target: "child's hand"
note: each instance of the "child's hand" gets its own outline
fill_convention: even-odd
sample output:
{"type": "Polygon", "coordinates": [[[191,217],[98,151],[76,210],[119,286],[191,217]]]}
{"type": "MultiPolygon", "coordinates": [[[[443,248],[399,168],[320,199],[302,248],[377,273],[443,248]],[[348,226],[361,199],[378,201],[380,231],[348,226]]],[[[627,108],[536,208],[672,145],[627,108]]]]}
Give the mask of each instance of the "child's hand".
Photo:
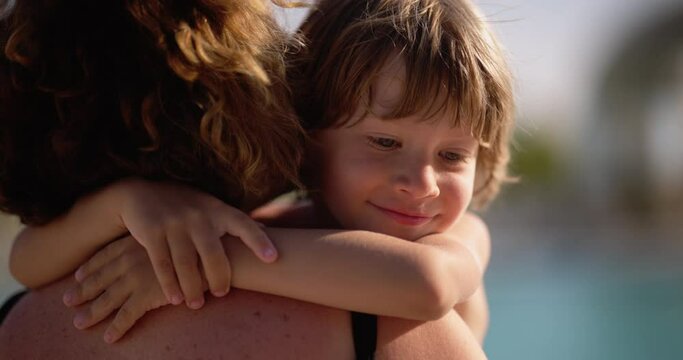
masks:
{"type": "Polygon", "coordinates": [[[104,339],[108,344],[117,341],[147,312],[165,305],[169,304],[160,287],[144,248],[131,237],[124,238],[117,240],[95,254],[89,261],[79,268],[77,278],[79,284],[65,292],[63,300],[67,306],[79,306],[74,319],[74,325],[80,329],[88,328],[98,323],[118,309],[116,316],[104,333],[104,339]]]}
{"type": "Polygon", "coordinates": [[[115,184],[121,192],[123,201],[120,214],[122,223],[134,238],[147,250],[155,273],[168,300],[174,304],[178,304],[184,300],[189,307],[195,309],[200,308],[204,303],[201,268],[212,292],[215,296],[224,296],[229,291],[231,274],[231,269],[220,238],[227,233],[239,238],[264,262],[273,262],[277,256],[275,248],[261,227],[246,214],[209,195],[188,187],[176,184],[160,183],[134,179],[128,179],[115,184]]]}

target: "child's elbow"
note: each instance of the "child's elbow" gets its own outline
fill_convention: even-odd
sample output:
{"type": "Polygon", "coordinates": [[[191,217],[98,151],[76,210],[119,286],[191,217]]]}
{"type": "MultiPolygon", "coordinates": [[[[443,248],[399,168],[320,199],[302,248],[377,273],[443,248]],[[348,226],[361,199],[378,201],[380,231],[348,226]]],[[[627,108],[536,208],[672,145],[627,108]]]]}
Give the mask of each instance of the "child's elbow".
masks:
{"type": "Polygon", "coordinates": [[[10,254],[9,261],[9,269],[10,273],[15,280],[20,283],[28,287],[32,287],[27,283],[27,280],[24,275],[24,270],[22,266],[14,259],[15,255],[15,251],[13,249],[10,254]]]}
{"type": "Polygon", "coordinates": [[[48,282],[31,276],[26,274],[27,270],[12,268],[10,265],[10,273],[16,281],[25,287],[34,290],[39,288],[47,284],[48,282]]]}
{"type": "Polygon", "coordinates": [[[39,287],[43,284],[31,274],[30,264],[24,261],[19,261],[18,259],[24,258],[21,247],[16,245],[12,247],[8,261],[10,273],[16,281],[28,288],[34,289],[39,287]]]}
{"type": "Polygon", "coordinates": [[[458,266],[454,266],[452,258],[445,254],[437,250],[434,255],[429,257],[428,263],[424,266],[424,287],[421,298],[421,320],[429,321],[439,319],[447,314],[453,309],[455,305],[464,301],[474,293],[479,285],[480,281],[480,276],[472,276],[471,270],[463,271],[463,263],[458,266]]]}
{"type": "Polygon", "coordinates": [[[430,321],[437,320],[441,318],[447,314],[453,308],[447,298],[437,293],[431,293],[426,296],[425,300],[424,305],[420,311],[419,318],[418,320],[423,321],[430,321]]]}
{"type": "Polygon", "coordinates": [[[427,321],[435,320],[440,318],[447,314],[452,308],[456,302],[453,290],[449,289],[448,282],[445,282],[444,266],[437,255],[422,266],[422,276],[423,280],[419,292],[419,303],[416,307],[418,320],[427,321]]]}
{"type": "Polygon", "coordinates": [[[421,321],[431,321],[439,319],[446,315],[453,307],[450,297],[441,289],[437,287],[432,287],[423,292],[421,298],[419,306],[415,307],[416,312],[415,319],[421,321]]]}

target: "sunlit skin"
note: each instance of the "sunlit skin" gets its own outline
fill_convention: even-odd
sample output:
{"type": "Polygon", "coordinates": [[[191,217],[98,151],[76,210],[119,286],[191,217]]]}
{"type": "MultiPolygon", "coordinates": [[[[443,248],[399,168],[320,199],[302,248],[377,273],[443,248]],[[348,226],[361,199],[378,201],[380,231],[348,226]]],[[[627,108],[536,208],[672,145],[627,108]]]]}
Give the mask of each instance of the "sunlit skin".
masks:
{"type": "Polygon", "coordinates": [[[370,113],[357,110],[348,125],[320,130],[313,135],[317,143],[320,197],[334,219],[344,228],[375,231],[410,240],[414,240],[426,235],[445,232],[464,213],[472,198],[474,183],[478,142],[466,128],[453,126],[448,105],[441,111],[426,118],[427,111],[399,119],[382,119],[381,115],[387,113],[401,96],[404,68],[400,60],[388,62],[373,87],[373,102],[370,113]]]}

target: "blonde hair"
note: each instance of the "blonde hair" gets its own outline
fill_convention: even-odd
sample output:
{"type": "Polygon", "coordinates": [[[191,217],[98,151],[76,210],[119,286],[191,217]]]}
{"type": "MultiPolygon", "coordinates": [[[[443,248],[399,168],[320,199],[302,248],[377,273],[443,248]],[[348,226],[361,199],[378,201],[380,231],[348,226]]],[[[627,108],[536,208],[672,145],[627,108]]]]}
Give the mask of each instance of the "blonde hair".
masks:
{"type": "Polygon", "coordinates": [[[453,126],[459,125],[470,126],[472,133],[481,143],[477,160],[477,175],[473,206],[482,207],[496,196],[502,183],[510,180],[507,173],[509,158],[509,138],[514,121],[514,108],[510,73],[500,47],[473,4],[467,0],[321,0],[297,32],[306,45],[292,55],[288,75],[294,94],[295,107],[308,130],[347,125],[354,110],[363,105],[368,112],[372,93],[371,88],[384,64],[398,53],[406,64],[406,80],[401,103],[384,119],[399,118],[426,111],[427,117],[454,106],[453,126]],[[439,103],[444,97],[435,95],[446,95],[447,102],[439,103]]]}

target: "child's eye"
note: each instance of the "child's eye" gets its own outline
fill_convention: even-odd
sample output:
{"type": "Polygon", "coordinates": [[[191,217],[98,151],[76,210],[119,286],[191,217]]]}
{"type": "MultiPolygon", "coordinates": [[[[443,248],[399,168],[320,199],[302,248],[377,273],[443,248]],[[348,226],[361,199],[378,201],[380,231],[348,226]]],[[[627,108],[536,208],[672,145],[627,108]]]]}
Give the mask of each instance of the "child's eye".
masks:
{"type": "Polygon", "coordinates": [[[391,138],[371,136],[368,136],[367,139],[368,143],[374,147],[381,150],[390,150],[398,148],[401,146],[400,142],[396,140],[391,138]]]}
{"type": "Polygon", "coordinates": [[[459,163],[467,161],[467,157],[463,155],[456,152],[448,151],[443,151],[439,154],[443,159],[450,163],[459,163]]]}

